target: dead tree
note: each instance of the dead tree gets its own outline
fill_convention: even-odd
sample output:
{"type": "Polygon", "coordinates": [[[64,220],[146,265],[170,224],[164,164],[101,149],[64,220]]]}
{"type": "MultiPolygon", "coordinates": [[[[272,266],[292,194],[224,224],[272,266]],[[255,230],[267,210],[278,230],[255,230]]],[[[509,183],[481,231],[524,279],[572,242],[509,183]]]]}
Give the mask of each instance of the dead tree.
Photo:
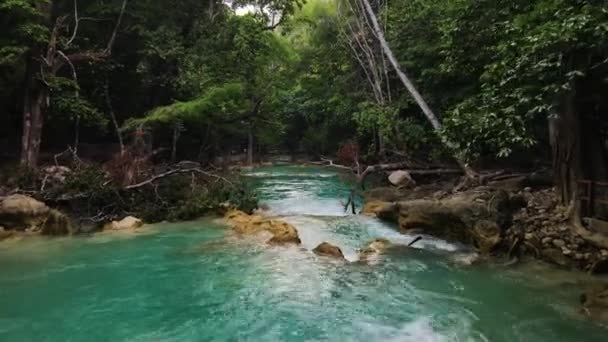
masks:
{"type": "MultiPolygon", "coordinates": [[[[391,103],[390,85],[388,75],[388,71],[385,58],[378,44],[369,39],[372,35],[371,27],[366,19],[364,11],[357,1],[352,2],[338,3],[338,17],[342,19],[343,24],[339,25],[340,30],[340,34],[352,52],[352,54],[361,68],[368,84],[372,91],[376,104],[382,108],[391,103]]],[[[373,134],[376,141],[376,152],[380,155],[384,154],[385,145],[383,133],[376,125],[373,129],[373,134]]]]}
{"type": "MultiPolygon", "coordinates": [[[[424,99],[407,75],[397,59],[384,36],[384,32],[379,23],[376,15],[373,10],[369,0],[351,0],[358,6],[365,11],[358,11],[359,15],[363,17],[361,20],[371,26],[373,34],[381,46],[383,53],[387,58],[390,63],[397,74],[400,80],[414,99],[435,131],[439,132],[442,128],[441,122],[424,99]]],[[[456,155],[455,158],[458,163],[468,178],[475,178],[476,174],[470,166],[460,157],[456,155]]],[[[454,150],[454,144],[448,141],[443,142],[452,150],[454,150]]]]}

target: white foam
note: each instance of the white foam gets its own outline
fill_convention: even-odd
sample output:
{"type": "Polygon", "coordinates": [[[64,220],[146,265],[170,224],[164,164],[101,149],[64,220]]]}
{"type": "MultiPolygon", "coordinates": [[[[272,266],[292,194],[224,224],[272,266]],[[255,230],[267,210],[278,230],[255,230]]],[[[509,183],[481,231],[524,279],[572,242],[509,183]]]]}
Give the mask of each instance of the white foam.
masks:
{"type": "Polygon", "coordinates": [[[428,317],[423,317],[404,324],[400,327],[394,327],[376,324],[364,324],[362,327],[362,335],[360,341],[415,342],[439,342],[450,341],[448,337],[438,332],[432,327],[431,321],[428,317]]]}

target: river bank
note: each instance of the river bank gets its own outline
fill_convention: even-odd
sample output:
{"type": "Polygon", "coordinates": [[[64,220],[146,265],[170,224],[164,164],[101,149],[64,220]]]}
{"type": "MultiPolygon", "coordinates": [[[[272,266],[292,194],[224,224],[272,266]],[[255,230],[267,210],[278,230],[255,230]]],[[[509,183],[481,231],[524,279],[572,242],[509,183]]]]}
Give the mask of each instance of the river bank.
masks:
{"type": "Polygon", "coordinates": [[[395,226],[373,218],[345,213],[342,202],[350,193],[350,186],[335,170],[306,167],[274,167],[253,170],[244,174],[258,193],[267,217],[287,222],[297,230],[300,244],[268,244],[266,239],[242,237],[220,221],[210,220],[145,226],[139,234],[105,234],[82,237],[50,239],[32,238],[0,245],[0,259],[5,267],[0,271],[0,284],[5,291],[0,296],[5,306],[0,334],[8,340],[22,340],[34,334],[44,334],[52,340],[85,335],[106,339],[235,339],[253,336],[277,340],[328,340],[377,341],[389,339],[412,341],[440,341],[454,339],[504,341],[530,341],[577,340],[581,335],[590,341],[601,341],[606,331],[586,320],[578,303],[578,294],[598,279],[584,274],[561,271],[531,261],[509,266],[491,262],[465,266],[459,258],[472,252],[467,246],[428,236],[410,248],[405,247],[418,235],[400,233],[395,226]],[[386,239],[393,245],[372,262],[359,263],[361,251],[374,239],[386,239]],[[341,248],[345,261],[318,255],[312,251],[324,241],[341,248]],[[99,329],[99,321],[113,322],[114,330],[99,329]],[[33,320],[39,322],[32,332],[24,327],[33,320]],[[29,299],[18,302],[14,298],[22,298],[27,291],[29,299]]]}

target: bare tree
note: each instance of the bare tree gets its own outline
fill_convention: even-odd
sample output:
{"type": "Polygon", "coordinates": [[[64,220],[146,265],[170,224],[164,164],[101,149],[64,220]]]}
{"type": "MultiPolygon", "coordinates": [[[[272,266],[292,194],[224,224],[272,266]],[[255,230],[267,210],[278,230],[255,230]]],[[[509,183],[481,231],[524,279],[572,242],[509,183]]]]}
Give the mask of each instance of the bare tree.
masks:
{"type": "MultiPolygon", "coordinates": [[[[380,47],[374,39],[373,32],[362,7],[357,1],[338,3],[338,16],[344,23],[339,25],[340,33],[348,45],[364,74],[368,84],[372,91],[376,104],[382,108],[391,103],[390,86],[388,75],[388,70],[386,65],[384,56],[380,47]]],[[[377,125],[374,129],[374,134],[377,146],[376,152],[383,155],[384,147],[384,140],[383,133],[377,125]]]]}
{"type": "MultiPolygon", "coordinates": [[[[363,22],[370,26],[373,35],[379,43],[383,53],[386,57],[397,74],[401,82],[405,87],[414,99],[435,131],[441,131],[442,125],[437,116],[431,109],[420,93],[406,74],[393,52],[385,37],[384,32],[370,3],[369,0],[351,0],[354,4],[359,10],[355,12],[360,17],[355,21],[363,22]]],[[[456,154],[455,158],[467,177],[474,178],[476,174],[468,164],[456,154]]],[[[448,141],[444,141],[448,148],[454,151],[454,144],[448,141]]]]}

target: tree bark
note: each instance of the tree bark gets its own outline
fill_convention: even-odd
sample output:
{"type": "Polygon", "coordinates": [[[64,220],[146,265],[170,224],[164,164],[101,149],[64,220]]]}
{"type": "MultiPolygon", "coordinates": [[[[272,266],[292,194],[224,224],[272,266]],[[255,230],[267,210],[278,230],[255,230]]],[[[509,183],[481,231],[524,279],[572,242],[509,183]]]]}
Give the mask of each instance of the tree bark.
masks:
{"type": "Polygon", "coordinates": [[[577,181],[580,171],[578,167],[580,156],[580,127],[579,118],[576,112],[575,105],[575,95],[573,92],[566,95],[563,101],[561,111],[557,117],[549,120],[550,141],[552,148],[553,165],[558,194],[560,199],[563,204],[568,204],[575,199],[577,192],[577,181]]]}
{"type": "Polygon", "coordinates": [[[36,78],[36,74],[33,70],[38,63],[31,57],[29,63],[27,74],[27,79],[23,103],[23,125],[22,140],[21,157],[20,161],[22,166],[29,168],[35,168],[38,162],[41,140],[41,136],[44,120],[43,113],[45,109],[48,98],[48,91],[45,85],[41,84],[36,78]]]}
{"type": "Polygon", "coordinates": [[[119,144],[121,157],[125,152],[124,142],[120,128],[115,113],[113,109],[110,93],[109,86],[109,81],[110,80],[106,79],[105,90],[105,95],[106,105],[108,109],[111,119],[114,128],[116,133],[119,144]]]}
{"type": "Polygon", "coordinates": [[[248,133],[248,138],[247,157],[247,162],[249,166],[252,166],[253,164],[253,151],[254,139],[251,126],[250,128],[249,126],[248,133]]]}

